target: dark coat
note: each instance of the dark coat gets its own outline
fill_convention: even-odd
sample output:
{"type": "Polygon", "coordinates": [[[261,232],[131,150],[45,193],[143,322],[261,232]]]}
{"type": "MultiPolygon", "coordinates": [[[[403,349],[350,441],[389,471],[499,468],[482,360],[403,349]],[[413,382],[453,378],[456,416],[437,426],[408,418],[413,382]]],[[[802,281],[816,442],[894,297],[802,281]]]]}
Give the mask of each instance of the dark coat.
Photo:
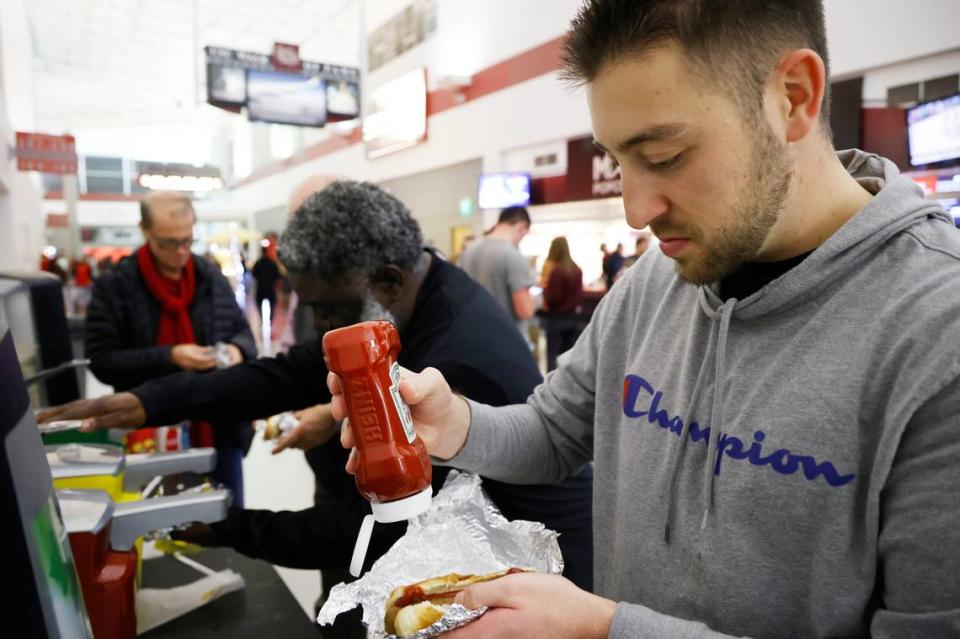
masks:
{"type": "MultiPolygon", "coordinates": [[[[543,378],[507,311],[486,290],[458,268],[428,249],[434,258],[419,291],[412,315],[402,331],[398,363],[417,372],[430,365],[439,369],[452,388],[479,402],[496,406],[523,403],[543,378]]],[[[235,418],[257,418],[331,401],[321,340],[292,346],[288,353],[205,375],[182,373],[134,389],[150,418],[164,421],[229,415],[235,418]]],[[[336,438],[312,451],[318,478],[328,493],[324,501],[309,509],[295,512],[233,509],[227,520],[216,525],[219,542],[250,556],[293,568],[346,569],[364,516],[371,508],[356,489],[355,480],[343,470],[348,454],[336,438]]],[[[592,466],[587,465],[577,474],[555,485],[512,485],[483,478],[483,487],[506,518],[539,521],[561,533],[559,542],[567,564],[564,574],[583,588],[592,588],[592,466]]],[[[406,523],[376,525],[367,556],[368,564],[387,551],[405,531],[406,523]]],[[[433,467],[434,488],[439,490],[450,468],[433,467]]]]}
{"type": "MultiPolygon", "coordinates": [[[[149,380],[182,371],[169,360],[172,347],[155,345],[159,314],[159,305],[141,276],[136,255],[125,259],[95,282],[85,324],[85,354],[91,361],[90,369],[101,382],[111,385],[118,392],[131,389],[149,380]]],[[[196,271],[196,293],[189,313],[197,345],[213,345],[219,341],[236,344],[247,361],[257,356],[255,342],[248,323],[237,303],[229,283],[216,267],[200,257],[194,256],[196,271]]],[[[217,447],[238,447],[248,450],[253,432],[248,421],[226,427],[216,426],[215,439],[217,447]]]]}

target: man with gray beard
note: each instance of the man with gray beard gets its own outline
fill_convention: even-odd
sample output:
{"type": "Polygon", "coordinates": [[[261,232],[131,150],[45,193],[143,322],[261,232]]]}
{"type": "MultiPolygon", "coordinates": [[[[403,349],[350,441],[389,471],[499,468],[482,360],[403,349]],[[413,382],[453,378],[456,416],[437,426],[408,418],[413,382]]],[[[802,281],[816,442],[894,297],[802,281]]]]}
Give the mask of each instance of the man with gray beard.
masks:
{"type": "MultiPolygon", "coordinates": [[[[432,249],[425,249],[419,227],[403,203],[372,184],[339,181],[308,198],[292,218],[279,243],[279,254],[302,306],[311,307],[318,335],[365,320],[386,319],[398,326],[403,346],[397,361],[408,370],[439,369],[457,390],[476,401],[499,406],[525,401],[542,378],[512,320],[488,292],[432,249]]],[[[329,402],[327,375],[320,340],[292,347],[288,354],[263,359],[205,375],[175,375],[105,398],[75,402],[39,415],[41,421],[57,418],[85,418],[87,430],[178,421],[185,418],[250,419],[329,402]]],[[[348,455],[335,438],[312,452],[327,457],[327,463],[313,465],[328,497],[310,509],[297,512],[234,510],[226,522],[211,527],[206,543],[228,545],[249,556],[296,568],[341,569],[348,565],[362,519],[371,509],[357,491],[352,477],[342,470],[348,455]]],[[[568,577],[585,589],[592,588],[592,470],[589,465],[561,483],[519,486],[483,479],[484,488],[508,519],[536,520],[559,532],[568,577]]],[[[404,533],[406,523],[377,525],[367,557],[368,567],[404,533]]],[[[434,469],[434,489],[441,487],[448,469],[434,469]]]]}

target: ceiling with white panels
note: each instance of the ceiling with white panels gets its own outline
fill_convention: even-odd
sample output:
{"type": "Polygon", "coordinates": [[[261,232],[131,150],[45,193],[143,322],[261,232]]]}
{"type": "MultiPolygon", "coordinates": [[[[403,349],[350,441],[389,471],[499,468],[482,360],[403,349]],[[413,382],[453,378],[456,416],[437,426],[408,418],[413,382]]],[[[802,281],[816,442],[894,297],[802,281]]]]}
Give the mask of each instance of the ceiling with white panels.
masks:
{"type": "Polygon", "coordinates": [[[205,103],[203,47],[208,45],[270,53],[275,41],[298,44],[303,59],[359,67],[362,0],[28,0],[25,4],[31,31],[37,127],[42,130],[71,130],[76,128],[130,126],[215,117],[216,111],[205,103]]]}

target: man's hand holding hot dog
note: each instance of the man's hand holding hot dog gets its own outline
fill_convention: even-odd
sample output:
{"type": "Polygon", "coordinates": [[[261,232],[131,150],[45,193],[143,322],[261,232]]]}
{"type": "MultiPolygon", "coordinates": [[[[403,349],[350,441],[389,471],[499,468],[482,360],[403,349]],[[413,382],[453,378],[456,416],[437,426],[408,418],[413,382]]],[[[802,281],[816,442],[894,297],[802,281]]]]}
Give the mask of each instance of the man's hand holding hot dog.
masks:
{"type": "MultiPolygon", "coordinates": [[[[458,453],[465,443],[470,423],[470,409],[465,399],[453,393],[440,372],[434,368],[426,368],[419,375],[401,367],[400,394],[410,407],[417,432],[431,455],[439,459],[450,459],[458,453]]],[[[338,376],[331,372],[328,377],[328,385],[332,394],[332,413],[335,420],[342,420],[347,417],[346,408],[338,376]]],[[[347,421],[341,433],[341,443],[345,448],[354,449],[354,437],[347,421]]],[[[351,453],[346,470],[353,475],[355,468],[355,453],[351,453]]]]}
{"type": "MultiPolygon", "coordinates": [[[[616,603],[578,588],[568,580],[558,575],[530,574],[516,574],[471,586],[458,595],[456,602],[469,608],[490,607],[489,611],[479,619],[449,634],[452,639],[460,639],[538,636],[562,638],[605,638],[609,634],[616,603]]],[[[400,393],[410,408],[416,430],[432,456],[445,460],[452,458],[463,448],[469,431],[471,414],[466,400],[452,391],[440,372],[433,368],[427,368],[418,374],[401,368],[400,393]]],[[[332,410],[335,419],[346,419],[346,407],[338,376],[332,373],[328,376],[328,385],[332,394],[332,410]]],[[[353,449],[355,441],[349,423],[345,421],[340,440],[345,447],[353,449]]],[[[347,472],[354,473],[356,466],[356,453],[354,449],[347,463],[347,472]]]]}
{"type": "Polygon", "coordinates": [[[538,637],[592,639],[608,638],[616,603],[582,590],[561,576],[535,573],[509,575],[493,581],[472,585],[457,596],[456,602],[471,609],[487,606],[489,610],[479,619],[448,634],[449,639],[512,639],[516,637],[538,637]]]}

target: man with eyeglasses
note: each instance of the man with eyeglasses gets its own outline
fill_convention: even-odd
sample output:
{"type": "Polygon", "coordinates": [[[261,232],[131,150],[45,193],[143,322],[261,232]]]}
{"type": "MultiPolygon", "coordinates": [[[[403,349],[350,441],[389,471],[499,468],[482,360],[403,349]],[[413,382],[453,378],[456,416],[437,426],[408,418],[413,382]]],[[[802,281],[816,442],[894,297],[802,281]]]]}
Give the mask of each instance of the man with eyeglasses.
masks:
{"type": "MultiPolygon", "coordinates": [[[[201,372],[216,369],[219,365],[213,346],[223,342],[220,366],[236,364],[256,356],[256,347],[250,328],[227,280],[214,265],[192,254],[195,213],[190,198],[181,193],[158,191],[147,194],[141,201],[141,229],[146,243],[96,282],[87,315],[85,331],[85,350],[95,376],[119,392],[133,388],[149,380],[184,370],[201,372]]],[[[191,443],[195,446],[214,446],[219,453],[214,478],[232,489],[237,504],[243,503],[242,459],[251,442],[253,432],[249,422],[223,425],[197,421],[190,424],[191,443]]]]}

